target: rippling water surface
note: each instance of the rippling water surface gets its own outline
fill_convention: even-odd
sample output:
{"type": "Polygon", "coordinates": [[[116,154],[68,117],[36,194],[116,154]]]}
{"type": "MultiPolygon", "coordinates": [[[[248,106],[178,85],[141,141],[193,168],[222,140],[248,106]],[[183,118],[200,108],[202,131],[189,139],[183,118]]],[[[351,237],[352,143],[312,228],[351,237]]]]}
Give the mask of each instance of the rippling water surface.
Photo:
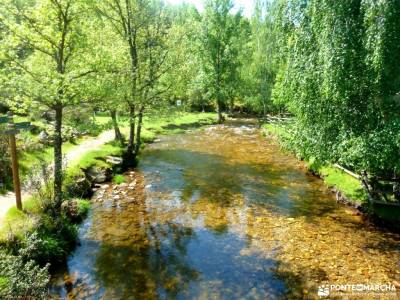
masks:
{"type": "Polygon", "coordinates": [[[138,170],[126,173],[127,183],[120,185],[105,185],[94,195],[92,212],[80,229],[81,244],[68,260],[67,270],[55,278],[52,290],[52,298],[97,299],[256,299],[317,298],[317,287],[322,284],[373,283],[395,283],[400,280],[400,247],[399,236],[379,231],[366,223],[352,210],[336,203],[334,195],[325,188],[319,179],[307,174],[303,165],[290,155],[286,154],[273,142],[265,137],[250,123],[242,121],[209,127],[184,134],[165,137],[147,147],[142,156],[138,170]]]}

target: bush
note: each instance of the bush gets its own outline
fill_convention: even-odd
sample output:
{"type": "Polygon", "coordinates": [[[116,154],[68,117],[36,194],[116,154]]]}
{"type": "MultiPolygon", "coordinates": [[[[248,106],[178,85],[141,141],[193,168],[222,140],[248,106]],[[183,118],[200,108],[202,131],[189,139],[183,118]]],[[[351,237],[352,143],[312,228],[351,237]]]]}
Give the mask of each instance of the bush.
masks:
{"type": "Polygon", "coordinates": [[[89,211],[91,206],[90,207],[90,202],[87,200],[79,199],[77,200],[78,210],[78,215],[81,220],[83,220],[87,215],[89,211]]]}
{"type": "Polygon", "coordinates": [[[48,264],[44,267],[40,267],[32,260],[26,260],[23,255],[16,256],[3,253],[0,252],[0,298],[5,299],[28,299],[26,298],[43,299],[47,293],[47,288],[50,278],[48,270],[48,264]]]}
{"type": "Polygon", "coordinates": [[[34,260],[41,265],[43,265],[49,262],[62,262],[68,254],[72,251],[75,245],[78,234],[77,226],[69,219],[65,216],[60,216],[54,219],[44,214],[41,219],[39,225],[35,231],[27,237],[24,243],[24,249],[30,249],[29,258],[34,260]]]}

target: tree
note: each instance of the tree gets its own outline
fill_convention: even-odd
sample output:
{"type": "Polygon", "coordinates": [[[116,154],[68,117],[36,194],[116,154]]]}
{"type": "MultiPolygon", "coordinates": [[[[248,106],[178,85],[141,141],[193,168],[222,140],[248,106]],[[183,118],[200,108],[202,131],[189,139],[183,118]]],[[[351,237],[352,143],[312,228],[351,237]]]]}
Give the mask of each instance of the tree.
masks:
{"type": "Polygon", "coordinates": [[[130,68],[126,64],[126,59],[129,55],[124,43],[116,33],[112,29],[108,21],[101,18],[93,18],[92,25],[93,30],[90,30],[90,37],[93,41],[90,51],[90,56],[91,64],[96,66],[96,74],[90,77],[84,88],[94,110],[99,109],[104,110],[109,112],[114,130],[115,136],[115,140],[119,142],[121,146],[125,146],[125,138],[121,132],[118,122],[118,111],[122,111],[126,109],[126,104],[123,100],[129,92],[130,86],[130,68]],[[96,29],[102,27],[101,35],[96,29]]]}
{"type": "Polygon", "coordinates": [[[394,62],[399,59],[400,21],[398,17],[400,10],[400,3],[396,1],[361,1],[357,0],[341,1],[286,1],[280,1],[281,40],[285,42],[285,56],[274,91],[275,100],[286,105],[296,115],[295,133],[292,142],[304,157],[313,157],[320,161],[338,162],[349,168],[361,173],[389,178],[398,177],[400,166],[400,157],[396,154],[400,149],[399,103],[396,103],[396,96],[400,90],[399,78],[400,66],[394,62]]]}
{"type": "Polygon", "coordinates": [[[247,49],[243,54],[244,66],[242,69],[242,76],[245,82],[243,94],[247,104],[253,111],[260,112],[265,116],[267,112],[275,110],[275,107],[272,101],[272,91],[275,83],[275,79],[278,68],[277,63],[277,51],[276,32],[274,20],[274,16],[276,12],[276,3],[272,3],[267,0],[256,0],[254,12],[250,22],[251,26],[250,40],[247,49]]]}
{"type": "Polygon", "coordinates": [[[169,53],[166,64],[170,67],[162,79],[162,85],[170,87],[166,96],[174,105],[179,98],[188,106],[197,105],[196,100],[202,101],[196,95],[198,89],[201,89],[201,80],[197,80],[202,70],[200,58],[198,54],[199,44],[198,34],[201,29],[201,17],[194,5],[182,4],[178,6],[170,6],[169,9],[171,17],[171,25],[167,46],[169,53]]]}
{"type": "Polygon", "coordinates": [[[55,203],[58,208],[62,201],[62,131],[63,109],[68,105],[78,102],[79,86],[86,76],[94,71],[84,63],[85,35],[83,23],[87,10],[84,6],[88,1],[70,0],[55,0],[31,1],[31,3],[8,0],[3,2],[0,11],[0,18],[1,22],[9,33],[3,45],[7,63],[4,72],[9,74],[6,83],[9,88],[13,91],[11,104],[18,107],[21,101],[31,108],[33,104],[42,105],[55,112],[54,163],[54,179],[55,203]]]}
{"type": "Polygon", "coordinates": [[[202,43],[201,52],[204,70],[213,85],[208,86],[216,100],[217,111],[218,115],[218,122],[223,122],[222,112],[223,106],[227,97],[229,80],[232,80],[232,74],[236,69],[236,60],[238,53],[234,46],[234,37],[237,32],[240,22],[240,11],[235,16],[230,13],[233,7],[233,2],[230,0],[207,0],[205,3],[205,9],[203,17],[203,27],[201,39],[202,43]]]}
{"type": "Polygon", "coordinates": [[[158,1],[126,0],[108,0],[97,6],[99,13],[109,21],[114,29],[121,37],[126,44],[129,52],[129,62],[131,69],[130,83],[131,85],[130,94],[126,96],[125,100],[129,109],[129,120],[130,125],[128,146],[127,151],[129,155],[135,155],[139,149],[141,142],[141,130],[144,110],[155,102],[162,91],[159,88],[158,82],[166,71],[165,64],[168,50],[165,46],[165,42],[168,31],[169,24],[168,17],[165,12],[162,2],[158,1]],[[135,133],[136,117],[138,117],[136,132],[135,133]]]}

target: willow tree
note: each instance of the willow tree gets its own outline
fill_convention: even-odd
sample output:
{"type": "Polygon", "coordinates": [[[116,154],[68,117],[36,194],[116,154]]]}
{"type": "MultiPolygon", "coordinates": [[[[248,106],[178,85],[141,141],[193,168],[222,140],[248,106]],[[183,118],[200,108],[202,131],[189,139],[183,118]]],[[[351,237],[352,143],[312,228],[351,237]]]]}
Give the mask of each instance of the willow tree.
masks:
{"type": "Polygon", "coordinates": [[[400,145],[399,103],[395,101],[400,89],[399,79],[400,67],[396,62],[399,58],[400,20],[400,2],[393,0],[376,1],[372,0],[327,1],[307,1],[285,0],[280,2],[281,13],[279,17],[285,43],[285,55],[283,67],[278,76],[278,81],[274,91],[275,100],[285,103],[296,116],[295,136],[292,142],[305,157],[314,157],[321,161],[339,162],[356,171],[384,177],[398,176],[400,163],[399,153],[400,145]]]}
{"type": "Polygon", "coordinates": [[[85,48],[85,35],[83,23],[87,10],[84,6],[88,1],[70,0],[49,0],[24,2],[8,0],[3,2],[0,8],[0,21],[6,29],[8,34],[3,43],[2,48],[7,64],[3,70],[8,74],[5,83],[10,91],[11,105],[20,107],[22,102],[30,109],[38,106],[43,106],[55,112],[54,132],[54,191],[56,207],[60,207],[62,200],[62,183],[63,179],[62,170],[62,130],[63,110],[66,106],[78,102],[80,85],[85,76],[93,72],[85,62],[83,49],[85,48]]]}

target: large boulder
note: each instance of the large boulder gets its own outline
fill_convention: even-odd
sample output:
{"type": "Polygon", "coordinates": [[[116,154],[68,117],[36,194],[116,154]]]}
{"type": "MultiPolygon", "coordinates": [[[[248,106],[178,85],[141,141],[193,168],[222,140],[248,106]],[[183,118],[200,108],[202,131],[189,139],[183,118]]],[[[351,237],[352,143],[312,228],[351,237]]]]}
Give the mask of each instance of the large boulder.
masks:
{"type": "Polygon", "coordinates": [[[89,181],[93,183],[100,184],[105,182],[111,180],[113,171],[109,168],[103,168],[95,166],[92,166],[85,170],[84,169],[85,174],[89,181]]]}
{"type": "Polygon", "coordinates": [[[121,173],[123,170],[123,159],[119,157],[111,156],[107,156],[106,158],[106,162],[110,165],[111,165],[115,173],[121,173]]]}
{"type": "Polygon", "coordinates": [[[84,174],[81,175],[83,176],[76,176],[72,178],[70,178],[66,184],[66,191],[69,196],[72,197],[89,198],[92,194],[92,185],[91,181],[88,180],[84,174]]]}
{"type": "Polygon", "coordinates": [[[73,220],[75,220],[79,218],[79,213],[77,200],[67,200],[63,202],[61,206],[61,211],[67,215],[67,216],[73,220]]]}

